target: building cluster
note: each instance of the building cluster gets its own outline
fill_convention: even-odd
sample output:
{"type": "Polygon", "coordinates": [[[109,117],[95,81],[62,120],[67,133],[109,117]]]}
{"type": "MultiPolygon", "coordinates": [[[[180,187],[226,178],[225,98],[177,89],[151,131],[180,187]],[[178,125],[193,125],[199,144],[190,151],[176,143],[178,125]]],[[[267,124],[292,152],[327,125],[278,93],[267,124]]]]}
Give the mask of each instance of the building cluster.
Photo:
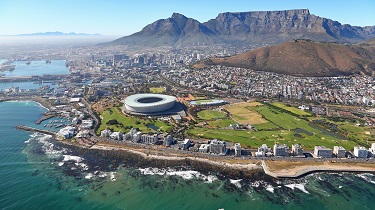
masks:
{"type": "Polygon", "coordinates": [[[112,130],[106,129],[101,131],[101,137],[115,139],[113,140],[124,141],[130,141],[135,143],[139,143],[152,145],[157,143],[160,142],[165,146],[170,146],[176,143],[175,142],[174,138],[170,135],[160,134],[144,134],[136,129],[132,127],[128,133],[122,133],[121,131],[115,132],[110,131],[112,130]]]}
{"type": "Polygon", "coordinates": [[[290,99],[304,99],[312,101],[353,105],[363,105],[370,106],[375,104],[375,87],[373,77],[368,76],[332,77],[296,77],[268,72],[256,71],[248,69],[231,67],[217,66],[211,66],[210,68],[197,70],[187,69],[164,71],[162,72],[163,76],[176,83],[190,88],[194,88],[212,92],[216,92],[233,96],[290,99]]]}
{"type": "MultiPolygon", "coordinates": [[[[368,149],[362,146],[355,146],[352,154],[348,151],[347,151],[341,146],[334,146],[333,150],[324,146],[314,146],[313,157],[318,158],[330,158],[334,157],[341,158],[345,158],[345,157],[349,158],[353,157],[358,158],[367,158],[375,155],[375,143],[372,143],[371,147],[368,149]]],[[[291,156],[300,157],[306,157],[301,145],[297,144],[292,144],[292,150],[285,144],[279,144],[275,143],[272,149],[265,144],[257,148],[259,149],[255,152],[254,156],[259,157],[271,156],[280,157],[287,157],[291,156]]]]}

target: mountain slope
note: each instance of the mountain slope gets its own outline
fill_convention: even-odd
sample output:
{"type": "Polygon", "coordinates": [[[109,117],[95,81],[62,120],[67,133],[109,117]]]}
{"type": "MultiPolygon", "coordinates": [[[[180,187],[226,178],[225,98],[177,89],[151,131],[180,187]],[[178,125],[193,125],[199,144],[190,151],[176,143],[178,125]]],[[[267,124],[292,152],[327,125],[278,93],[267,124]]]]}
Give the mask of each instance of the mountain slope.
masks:
{"type": "Polygon", "coordinates": [[[374,52],[356,45],[343,45],[331,43],[326,43],[301,40],[297,40],[278,45],[261,48],[241,54],[229,57],[221,58],[213,58],[194,64],[193,67],[198,68],[204,68],[211,65],[220,65],[234,67],[242,67],[262,71],[266,71],[290,75],[297,76],[336,76],[357,74],[374,75],[375,67],[375,54],[374,52]]]}
{"type": "Polygon", "coordinates": [[[168,44],[190,44],[200,42],[210,43],[215,41],[214,33],[209,29],[196,20],[189,18],[175,12],[170,18],[158,20],[144,27],[141,31],[136,33],[129,36],[123,37],[110,43],[113,44],[137,44],[141,45],[154,46],[168,44]]]}
{"type": "Polygon", "coordinates": [[[317,41],[356,42],[375,37],[375,26],[361,27],[353,26],[313,15],[306,9],[296,9],[298,10],[274,11],[246,12],[231,13],[229,12],[219,14],[216,18],[203,23],[197,21],[177,13],[174,13],[170,18],[158,20],[153,23],[146,26],[141,31],[131,35],[123,37],[107,44],[137,45],[148,46],[173,45],[189,45],[193,43],[218,44],[231,44],[235,45],[254,44],[276,44],[295,39],[309,39],[317,41]]]}

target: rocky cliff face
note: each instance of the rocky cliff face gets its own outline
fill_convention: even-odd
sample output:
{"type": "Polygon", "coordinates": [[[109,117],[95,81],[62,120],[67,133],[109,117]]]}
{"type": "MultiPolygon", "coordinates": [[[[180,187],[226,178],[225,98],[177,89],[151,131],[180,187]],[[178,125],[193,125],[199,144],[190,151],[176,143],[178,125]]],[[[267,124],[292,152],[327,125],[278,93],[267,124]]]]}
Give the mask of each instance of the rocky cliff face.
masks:
{"type": "Polygon", "coordinates": [[[139,32],[132,35],[115,40],[110,44],[142,44],[146,45],[175,44],[190,44],[195,42],[199,42],[208,44],[212,43],[243,44],[263,43],[272,44],[279,43],[295,39],[310,39],[318,41],[355,42],[371,38],[375,36],[375,26],[361,27],[347,25],[343,25],[339,22],[313,15],[306,9],[298,10],[274,11],[247,12],[231,13],[229,12],[220,14],[214,19],[201,23],[191,18],[188,18],[180,14],[174,13],[171,18],[159,20],[145,27],[139,32]]]}
{"type": "Polygon", "coordinates": [[[347,25],[343,25],[339,22],[313,15],[306,9],[302,9],[300,10],[274,11],[258,12],[223,13],[218,15],[218,17],[202,24],[205,25],[217,34],[223,36],[228,36],[229,39],[240,39],[253,38],[257,36],[267,35],[278,36],[282,39],[283,36],[288,36],[295,39],[302,38],[310,38],[314,40],[327,41],[345,41],[349,42],[367,39],[375,36],[374,31],[375,27],[359,27],[347,25]]]}

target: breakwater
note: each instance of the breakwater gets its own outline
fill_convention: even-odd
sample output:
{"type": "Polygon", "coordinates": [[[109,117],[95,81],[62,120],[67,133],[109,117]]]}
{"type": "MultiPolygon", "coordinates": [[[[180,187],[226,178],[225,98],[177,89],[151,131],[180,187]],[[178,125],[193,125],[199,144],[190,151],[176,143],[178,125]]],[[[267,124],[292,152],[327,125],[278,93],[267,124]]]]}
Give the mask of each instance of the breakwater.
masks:
{"type": "Polygon", "coordinates": [[[14,127],[17,129],[26,131],[35,132],[41,133],[43,134],[52,135],[52,136],[56,135],[56,133],[52,131],[44,130],[30,127],[22,125],[18,125],[14,127]]]}

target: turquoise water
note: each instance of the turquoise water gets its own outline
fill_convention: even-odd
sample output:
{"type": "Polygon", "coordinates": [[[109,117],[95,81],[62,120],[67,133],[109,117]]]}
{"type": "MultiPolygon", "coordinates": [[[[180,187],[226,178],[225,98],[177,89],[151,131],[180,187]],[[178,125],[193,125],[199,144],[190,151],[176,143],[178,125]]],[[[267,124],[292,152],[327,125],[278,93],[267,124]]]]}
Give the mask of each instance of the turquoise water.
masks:
{"type": "Polygon", "coordinates": [[[8,59],[4,59],[0,58],[0,64],[1,64],[7,60],[8,59]]]}
{"type": "Polygon", "coordinates": [[[375,178],[374,174],[330,173],[318,173],[296,180],[267,181],[259,180],[235,180],[213,174],[206,175],[193,169],[163,169],[130,167],[129,163],[116,156],[107,157],[98,152],[81,150],[60,145],[45,136],[17,130],[13,126],[23,124],[36,127],[44,127],[33,123],[42,115],[45,109],[32,102],[1,102],[0,109],[0,209],[7,209],[220,209],[311,209],[375,209],[375,178]]]}
{"type": "Polygon", "coordinates": [[[52,59],[51,64],[46,64],[45,60],[38,60],[34,61],[34,60],[28,65],[27,66],[26,61],[17,61],[11,64],[16,66],[15,70],[2,72],[3,73],[7,76],[29,76],[34,75],[55,74],[69,74],[69,71],[65,64],[65,60],[53,60],[52,59]]]}

